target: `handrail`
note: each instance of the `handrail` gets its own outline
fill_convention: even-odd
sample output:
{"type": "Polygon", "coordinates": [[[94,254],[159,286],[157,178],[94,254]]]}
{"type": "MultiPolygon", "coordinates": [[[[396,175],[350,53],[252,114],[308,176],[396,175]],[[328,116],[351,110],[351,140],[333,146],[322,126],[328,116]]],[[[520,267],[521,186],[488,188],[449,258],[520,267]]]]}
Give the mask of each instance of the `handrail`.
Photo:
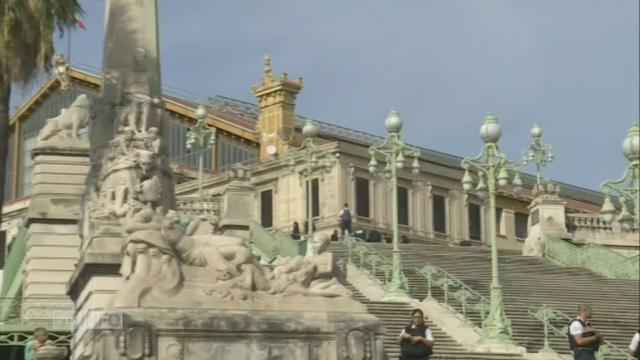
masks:
{"type": "Polygon", "coordinates": [[[435,265],[428,264],[417,270],[416,273],[423,276],[427,282],[427,299],[433,299],[432,292],[432,287],[434,284],[443,290],[443,301],[446,306],[462,315],[465,321],[473,323],[469,318],[468,313],[469,305],[473,305],[471,309],[479,313],[481,319],[481,323],[476,325],[482,326],[490,306],[490,300],[475,290],[470,287],[459,279],[445,270],[435,265]],[[449,294],[450,292],[454,300],[456,300],[461,309],[459,312],[453,305],[449,294]]]}
{"type": "MultiPolygon", "coordinates": [[[[529,308],[528,311],[530,317],[543,323],[545,340],[543,349],[539,352],[554,351],[549,344],[549,330],[553,331],[555,335],[564,339],[566,338],[568,330],[568,324],[572,319],[571,317],[561,312],[546,305],[541,305],[543,306],[529,308]],[[565,321],[566,325],[561,328],[556,327],[552,322],[565,321]]],[[[619,359],[621,355],[625,359],[634,360],[624,349],[621,349],[609,341],[604,339],[604,344],[600,346],[597,356],[597,360],[606,360],[613,359],[608,356],[614,355],[615,359],[619,359]]]]}
{"type": "Polygon", "coordinates": [[[303,255],[306,248],[306,241],[300,241],[294,240],[287,234],[280,230],[275,230],[271,231],[264,229],[261,225],[254,221],[250,223],[251,243],[253,249],[265,264],[269,264],[274,263],[278,258],[293,257],[303,255]]]}
{"type": "Polygon", "coordinates": [[[27,228],[23,224],[19,229],[17,235],[11,244],[11,248],[5,263],[3,275],[2,287],[0,291],[0,296],[6,296],[12,286],[15,279],[22,270],[23,260],[26,254],[27,246],[27,228]]]}
{"type": "Polygon", "coordinates": [[[271,240],[271,236],[266,229],[265,229],[259,224],[255,222],[250,222],[250,234],[251,244],[253,249],[261,259],[262,262],[269,264],[273,262],[276,258],[276,251],[275,242],[271,240]]]}
{"type": "MultiPolygon", "coordinates": [[[[466,322],[472,322],[468,317],[469,309],[478,312],[483,323],[490,304],[488,299],[445,270],[435,265],[428,265],[416,270],[416,273],[423,276],[427,282],[427,299],[433,299],[432,292],[433,285],[437,286],[443,290],[443,301],[446,306],[455,311],[461,314],[466,322]],[[461,310],[459,312],[453,305],[452,300],[456,301],[461,310]]],[[[386,256],[366,242],[354,237],[345,237],[344,241],[348,248],[348,260],[371,275],[375,281],[383,285],[389,282],[392,269],[392,262],[386,256]],[[355,259],[356,255],[358,258],[356,263],[355,259]]]]}
{"type": "Polygon", "coordinates": [[[625,279],[640,279],[640,255],[628,257],[613,251],[604,246],[596,244],[589,244],[582,247],[578,247],[557,237],[547,235],[545,239],[545,247],[544,254],[546,259],[565,266],[583,267],[607,277],[625,279]]]}

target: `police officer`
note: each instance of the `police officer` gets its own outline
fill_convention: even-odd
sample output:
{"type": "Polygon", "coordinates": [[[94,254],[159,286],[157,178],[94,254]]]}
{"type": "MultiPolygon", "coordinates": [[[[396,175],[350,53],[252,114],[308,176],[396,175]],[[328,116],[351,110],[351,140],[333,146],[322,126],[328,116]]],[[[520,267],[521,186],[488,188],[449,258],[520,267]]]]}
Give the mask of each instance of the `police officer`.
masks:
{"type": "Polygon", "coordinates": [[[580,305],[578,308],[578,317],[570,322],[569,326],[568,335],[569,344],[573,352],[574,360],[596,360],[595,355],[604,339],[602,335],[590,325],[589,321],[592,315],[592,308],[588,305],[580,305]]]}
{"type": "Polygon", "coordinates": [[[401,355],[400,360],[428,360],[432,353],[432,350],[434,339],[430,329],[425,325],[423,312],[419,309],[413,309],[411,316],[411,324],[403,329],[399,337],[399,341],[401,348],[401,355]]]}
{"type": "Polygon", "coordinates": [[[635,333],[629,346],[629,353],[636,359],[640,359],[640,329],[635,333]]]}

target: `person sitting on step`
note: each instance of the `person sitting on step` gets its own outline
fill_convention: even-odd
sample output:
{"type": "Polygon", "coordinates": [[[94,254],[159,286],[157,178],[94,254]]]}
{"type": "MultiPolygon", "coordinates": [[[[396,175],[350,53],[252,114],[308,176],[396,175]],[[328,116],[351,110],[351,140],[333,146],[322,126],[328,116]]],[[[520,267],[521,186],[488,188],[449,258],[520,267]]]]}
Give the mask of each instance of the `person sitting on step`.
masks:
{"type": "Polygon", "coordinates": [[[399,337],[399,341],[401,349],[401,355],[400,360],[428,360],[433,352],[432,349],[434,343],[434,339],[431,330],[425,325],[423,312],[419,309],[414,309],[411,314],[411,324],[403,329],[399,337]]]}

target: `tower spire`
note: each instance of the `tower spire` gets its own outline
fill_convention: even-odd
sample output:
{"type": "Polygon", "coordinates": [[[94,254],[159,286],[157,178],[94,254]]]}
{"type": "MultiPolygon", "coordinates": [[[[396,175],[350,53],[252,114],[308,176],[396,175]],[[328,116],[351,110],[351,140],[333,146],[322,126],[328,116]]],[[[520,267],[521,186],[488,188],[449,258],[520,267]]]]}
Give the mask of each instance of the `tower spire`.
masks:
{"type": "Polygon", "coordinates": [[[295,80],[289,79],[287,74],[283,73],[277,80],[274,76],[270,55],[266,54],[264,58],[264,75],[261,83],[252,87],[252,90],[259,102],[260,110],[258,122],[258,127],[260,142],[260,158],[265,161],[275,155],[284,156],[287,154],[289,145],[293,138],[295,119],[295,102],[297,94],[300,92],[303,86],[302,77],[295,80]]]}

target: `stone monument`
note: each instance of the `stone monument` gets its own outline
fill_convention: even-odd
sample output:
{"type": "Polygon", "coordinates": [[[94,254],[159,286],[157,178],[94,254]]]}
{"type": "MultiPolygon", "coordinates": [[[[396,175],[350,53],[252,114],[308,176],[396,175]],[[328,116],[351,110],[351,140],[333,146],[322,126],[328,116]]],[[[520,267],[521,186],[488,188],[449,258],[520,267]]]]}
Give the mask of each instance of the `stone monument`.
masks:
{"type": "MultiPolygon", "coordinates": [[[[82,245],[79,263],[67,289],[76,305],[72,359],[100,360],[132,359],[167,360],[171,359],[208,360],[290,359],[303,360],[379,360],[383,358],[382,329],[376,317],[366,314],[365,306],[352,300],[350,292],[338,279],[344,278],[331,253],[327,252],[328,240],[316,243],[318,256],[289,258],[271,270],[258,263],[242,238],[214,233],[215,228],[205,219],[188,217],[175,208],[172,174],[165,153],[164,128],[158,52],[156,1],[110,0],[107,4],[107,22],[103,87],[98,116],[90,125],[92,166],[83,200],[81,233],[82,245]]],[[[221,219],[230,227],[233,219],[221,219]]]]}
{"type": "Polygon", "coordinates": [[[569,236],[567,233],[565,221],[565,208],[566,202],[559,197],[560,189],[559,185],[548,182],[543,182],[534,186],[533,191],[535,198],[530,205],[529,228],[528,235],[523,246],[523,256],[544,257],[545,243],[545,239],[547,235],[555,235],[563,237],[569,236]]]}

